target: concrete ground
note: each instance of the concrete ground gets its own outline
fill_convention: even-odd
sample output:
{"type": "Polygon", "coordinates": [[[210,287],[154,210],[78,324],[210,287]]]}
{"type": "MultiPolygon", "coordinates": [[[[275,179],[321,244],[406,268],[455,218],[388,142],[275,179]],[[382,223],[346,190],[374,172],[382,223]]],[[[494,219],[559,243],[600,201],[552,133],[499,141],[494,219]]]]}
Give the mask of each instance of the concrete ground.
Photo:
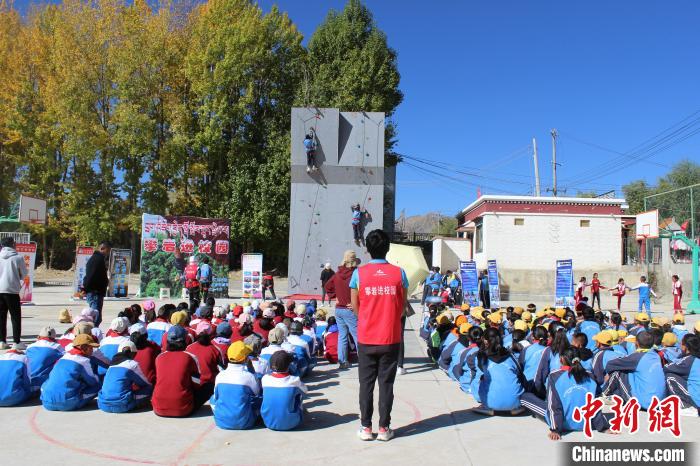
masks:
{"type": "MultiPolygon", "coordinates": [[[[358,381],[356,368],[338,372],[337,367],[321,363],[307,382],[310,391],[305,403],[308,413],[302,428],[291,432],[274,432],[261,427],[248,431],[225,431],[214,426],[209,406],[202,407],[193,417],[185,419],[168,419],[156,417],[150,409],[128,414],[105,414],[94,405],[81,411],[66,413],[45,411],[37,401],[18,407],[0,409],[0,423],[3,427],[2,465],[37,464],[89,464],[93,465],[132,464],[200,465],[211,464],[377,464],[395,462],[405,464],[478,465],[519,464],[558,465],[559,444],[547,439],[547,429],[544,423],[528,416],[490,418],[471,413],[475,403],[439,370],[433,368],[425,356],[424,347],[417,334],[418,315],[408,320],[405,338],[407,376],[397,376],[392,424],[398,436],[389,443],[359,441],[355,435],[358,428],[358,381]]],[[[57,323],[58,309],[70,304],[68,287],[36,287],[36,305],[23,307],[23,334],[26,341],[32,340],[42,326],[52,324],[61,332],[68,327],[57,323]]],[[[646,413],[641,413],[640,432],[634,435],[595,435],[595,441],[675,441],[670,433],[646,434],[646,413]]],[[[682,440],[691,441],[700,438],[700,419],[681,417],[682,440]]],[[[123,306],[135,301],[106,301],[104,321],[109,322],[123,306]]],[[[586,440],[581,433],[565,435],[561,443],[586,440]]],[[[688,317],[688,326],[692,326],[699,316],[688,317]]],[[[83,307],[79,304],[70,306],[74,312],[83,307]]]]}

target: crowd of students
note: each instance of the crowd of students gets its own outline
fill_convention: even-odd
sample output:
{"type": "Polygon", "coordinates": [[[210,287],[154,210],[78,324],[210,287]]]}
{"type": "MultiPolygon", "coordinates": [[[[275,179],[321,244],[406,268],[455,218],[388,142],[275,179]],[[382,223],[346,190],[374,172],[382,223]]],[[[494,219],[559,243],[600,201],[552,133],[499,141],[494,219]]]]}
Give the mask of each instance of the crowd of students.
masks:
{"type": "MultiPolygon", "coordinates": [[[[700,413],[700,321],[690,330],[686,328],[684,315],[676,312],[671,319],[664,317],[651,317],[645,312],[636,313],[634,323],[628,324],[624,315],[617,312],[597,312],[582,301],[574,308],[546,308],[539,310],[533,305],[490,310],[465,304],[456,316],[440,303],[428,303],[425,309],[420,334],[427,344],[429,357],[481,405],[474,410],[480,414],[494,415],[500,412],[518,414],[527,410],[544,420],[550,429],[549,437],[556,441],[567,431],[583,430],[583,421],[574,421],[573,410],[585,405],[587,393],[603,397],[605,404],[612,405],[614,394],[626,402],[634,397],[643,409],[648,409],[654,396],[662,400],[668,395],[679,396],[681,404],[681,415],[697,417],[700,413]]],[[[599,412],[592,421],[592,427],[599,431],[609,431],[609,418],[599,412]]]]}
{"type": "Polygon", "coordinates": [[[302,379],[309,375],[316,364],[318,354],[337,362],[337,330],[332,317],[327,319],[324,309],[316,309],[315,303],[247,302],[239,306],[216,306],[212,296],[193,313],[187,303],[165,304],[159,307],[151,300],[125,308],[111,323],[105,334],[94,322],[97,312],[87,308],[73,319],[65,309],[60,316],[72,324],[62,336],[52,327],[42,328],[35,342],[23,350],[16,345],[0,357],[0,406],[15,406],[37,396],[47,410],[68,411],[80,409],[96,400],[100,410],[112,413],[124,413],[151,403],[155,415],[167,417],[187,417],[209,400],[216,425],[224,429],[250,429],[260,420],[269,428],[275,430],[294,430],[303,420],[303,399],[307,389],[302,379]]]}

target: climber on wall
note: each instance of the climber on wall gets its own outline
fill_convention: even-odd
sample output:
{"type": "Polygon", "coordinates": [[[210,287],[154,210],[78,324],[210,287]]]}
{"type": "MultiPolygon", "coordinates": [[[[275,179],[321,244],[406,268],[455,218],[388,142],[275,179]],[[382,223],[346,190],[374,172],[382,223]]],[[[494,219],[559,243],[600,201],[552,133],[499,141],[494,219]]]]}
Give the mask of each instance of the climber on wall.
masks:
{"type": "Polygon", "coordinates": [[[307,157],[307,173],[317,170],[315,155],[316,148],[315,133],[312,127],[310,133],[306,134],[305,138],[303,142],[305,149],[307,157]]]}
{"type": "Polygon", "coordinates": [[[353,235],[355,242],[359,245],[362,240],[362,226],[363,214],[359,202],[351,206],[352,212],[352,221],[353,235]]]}

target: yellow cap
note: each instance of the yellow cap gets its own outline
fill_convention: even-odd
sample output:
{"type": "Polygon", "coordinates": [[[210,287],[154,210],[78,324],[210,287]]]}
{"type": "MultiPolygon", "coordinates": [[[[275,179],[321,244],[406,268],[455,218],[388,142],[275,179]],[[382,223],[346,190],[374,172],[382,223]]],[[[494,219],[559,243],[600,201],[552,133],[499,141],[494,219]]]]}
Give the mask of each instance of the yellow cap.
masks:
{"type": "Polygon", "coordinates": [[[472,326],[471,324],[467,323],[462,323],[459,327],[459,333],[463,335],[466,335],[472,326]]]}
{"type": "Polygon", "coordinates": [[[454,324],[458,327],[464,323],[468,322],[467,321],[467,317],[464,315],[458,315],[455,319],[454,324]]]}
{"type": "Polygon", "coordinates": [[[637,313],[635,317],[635,320],[639,322],[649,322],[650,319],[648,314],[640,312],[641,313],[637,313]]]}
{"type": "Polygon", "coordinates": [[[321,308],[319,308],[316,312],[315,317],[317,318],[315,319],[325,320],[327,316],[327,312],[325,309],[321,308]]]}
{"type": "Polygon", "coordinates": [[[627,337],[628,333],[626,330],[620,329],[621,330],[617,330],[618,335],[618,339],[627,337]]]}
{"type": "Polygon", "coordinates": [[[542,324],[541,325],[547,330],[549,330],[550,322],[546,322],[542,324]]]}
{"type": "Polygon", "coordinates": [[[565,317],[566,315],[566,310],[563,308],[557,308],[554,313],[555,313],[556,316],[561,319],[565,317]]]}
{"type": "Polygon", "coordinates": [[[544,310],[539,310],[535,312],[535,318],[539,319],[540,318],[545,316],[546,315],[546,311],[544,310]]]}
{"type": "Polygon", "coordinates": [[[663,327],[664,326],[668,323],[668,319],[665,317],[656,317],[651,320],[653,326],[659,327],[663,327]]]}
{"type": "Polygon", "coordinates": [[[524,313],[524,309],[521,307],[514,307],[512,312],[517,315],[521,315],[524,313]]]}
{"type": "Polygon", "coordinates": [[[442,325],[446,324],[450,322],[449,315],[448,317],[447,313],[443,313],[439,315],[438,315],[436,319],[436,321],[438,325],[442,325]]]}
{"type": "Polygon", "coordinates": [[[477,307],[473,307],[470,312],[470,315],[474,318],[479,320],[483,320],[483,308],[478,306],[477,307]]]}
{"type": "Polygon", "coordinates": [[[698,320],[694,325],[694,329],[696,333],[700,334],[700,320],[698,320]]]}
{"type": "Polygon", "coordinates": [[[502,320],[502,314],[499,312],[498,311],[491,313],[488,317],[488,318],[492,323],[496,324],[500,324],[502,320]]]}
{"type": "Polygon", "coordinates": [[[531,322],[532,320],[532,316],[531,312],[527,311],[524,311],[522,314],[521,318],[526,322],[531,322]]]}
{"type": "Polygon", "coordinates": [[[470,305],[467,303],[463,303],[460,309],[463,311],[468,311],[470,309],[470,305]]]}
{"type": "Polygon", "coordinates": [[[549,307],[544,310],[546,316],[551,316],[555,314],[555,310],[553,308],[549,307]]]}
{"type": "Polygon", "coordinates": [[[673,317],[673,322],[678,323],[685,323],[685,319],[683,314],[679,313],[675,313],[673,317]]]}
{"type": "Polygon", "coordinates": [[[636,341],[636,336],[634,335],[628,335],[625,337],[625,341],[635,343],[636,341]]]}
{"type": "Polygon", "coordinates": [[[527,331],[528,329],[527,323],[523,320],[516,320],[513,325],[514,330],[518,330],[527,331]]]}
{"type": "Polygon", "coordinates": [[[677,342],[677,338],[675,334],[671,332],[667,332],[663,334],[662,345],[666,347],[675,346],[677,342]]]}
{"type": "Polygon", "coordinates": [[[252,351],[252,348],[249,346],[244,344],[243,341],[237,341],[230,345],[227,351],[227,354],[229,361],[239,363],[243,362],[252,351]]]}
{"type": "Polygon", "coordinates": [[[619,332],[615,330],[610,329],[608,330],[607,330],[610,334],[612,338],[613,342],[613,344],[617,342],[619,339],[619,332]]]}
{"type": "Polygon", "coordinates": [[[593,339],[597,342],[607,346],[611,346],[612,345],[614,341],[613,337],[609,331],[605,330],[604,330],[595,335],[593,339]]]}
{"type": "Polygon", "coordinates": [[[177,325],[184,326],[187,320],[188,315],[187,311],[182,310],[184,311],[179,311],[172,314],[170,319],[170,323],[173,325],[177,325]]]}

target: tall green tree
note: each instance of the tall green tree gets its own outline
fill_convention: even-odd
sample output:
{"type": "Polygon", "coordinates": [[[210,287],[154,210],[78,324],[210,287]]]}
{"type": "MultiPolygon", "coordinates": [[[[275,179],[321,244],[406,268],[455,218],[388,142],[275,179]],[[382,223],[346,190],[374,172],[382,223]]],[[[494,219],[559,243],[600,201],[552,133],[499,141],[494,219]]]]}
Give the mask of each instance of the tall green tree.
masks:
{"type": "Polygon", "coordinates": [[[392,150],[396,142],[396,127],[391,118],[404,96],[399,88],[400,79],[396,51],[389,46],[385,33],[378,28],[369,9],[359,0],[349,0],[342,12],[331,11],[309,40],[307,65],[305,71],[305,81],[299,91],[298,104],[306,106],[337,107],[344,111],[374,111],[386,113],[385,145],[386,163],[392,165],[398,161],[392,150]]]}

